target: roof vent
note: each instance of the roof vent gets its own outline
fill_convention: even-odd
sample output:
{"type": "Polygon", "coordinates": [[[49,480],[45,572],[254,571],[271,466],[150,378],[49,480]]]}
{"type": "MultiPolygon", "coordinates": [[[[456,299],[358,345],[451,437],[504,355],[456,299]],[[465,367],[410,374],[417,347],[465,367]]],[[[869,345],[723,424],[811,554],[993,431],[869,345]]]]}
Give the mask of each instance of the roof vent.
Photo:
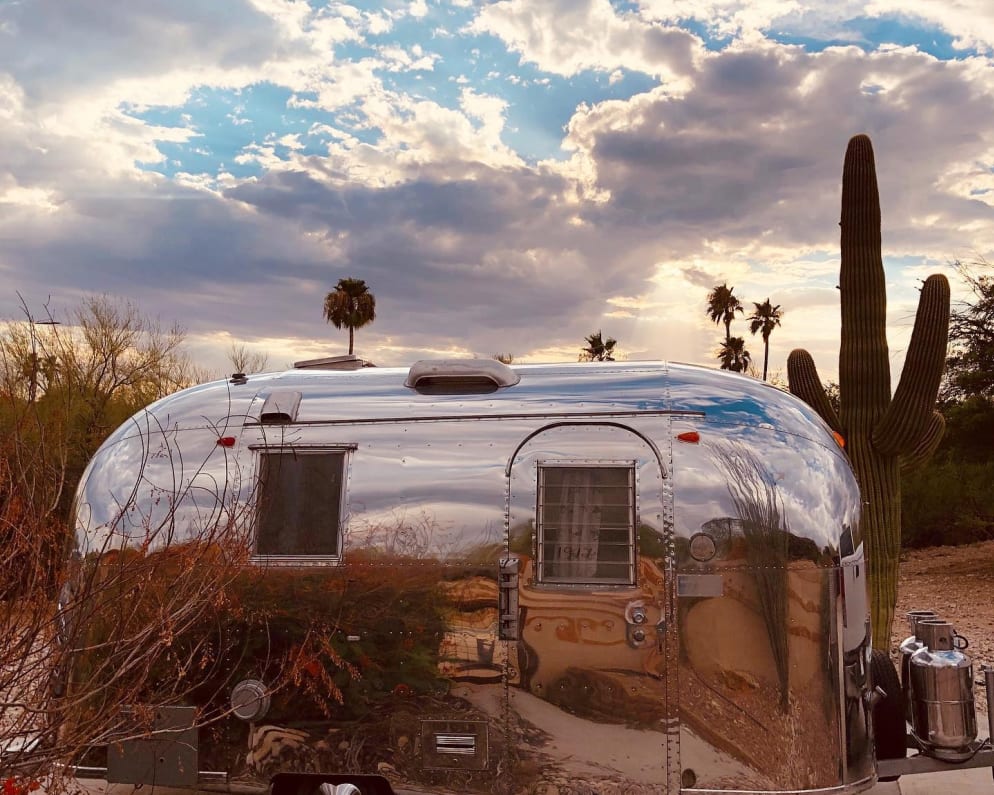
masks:
{"type": "Polygon", "coordinates": [[[411,367],[404,385],[425,394],[474,394],[492,392],[498,389],[515,385],[520,382],[520,376],[508,366],[496,360],[490,359],[467,359],[465,360],[424,360],[416,362],[411,367]]]}
{"type": "Polygon", "coordinates": [[[296,420],[300,402],[302,397],[300,392],[283,390],[284,391],[275,391],[266,398],[260,415],[260,423],[265,424],[289,424],[296,420]]]}

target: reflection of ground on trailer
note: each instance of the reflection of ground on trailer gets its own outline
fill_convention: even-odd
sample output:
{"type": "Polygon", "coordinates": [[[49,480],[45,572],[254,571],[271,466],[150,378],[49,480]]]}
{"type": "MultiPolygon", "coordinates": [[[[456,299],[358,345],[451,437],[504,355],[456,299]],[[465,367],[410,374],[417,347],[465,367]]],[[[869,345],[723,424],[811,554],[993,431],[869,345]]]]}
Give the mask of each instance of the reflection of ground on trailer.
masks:
{"type": "MultiPolygon", "coordinates": [[[[804,780],[813,789],[838,776],[838,746],[841,742],[837,699],[820,684],[832,663],[833,644],[822,613],[829,588],[824,570],[812,564],[797,563],[787,575],[786,625],[790,700],[780,704],[778,676],[760,606],[755,579],[742,560],[726,560],[723,597],[681,600],[678,611],[682,644],[678,671],[681,731],[681,765],[711,787],[728,786],[746,776],[754,788],[777,788],[784,781],[804,780]],[[691,748],[700,752],[703,739],[730,764],[691,765],[691,748]],[[799,745],[808,749],[803,757],[783,753],[778,749],[799,745]]],[[[609,591],[572,594],[522,586],[519,595],[522,631],[519,649],[521,688],[575,716],[631,728],[665,730],[667,710],[666,669],[662,644],[661,610],[648,599],[647,628],[660,636],[649,653],[628,643],[627,594],[609,591]]],[[[644,562],[644,581],[655,579],[661,602],[665,587],[664,576],[650,563],[644,562]]],[[[525,562],[522,579],[527,581],[531,562],[525,562]]]]}
{"type": "Polygon", "coordinates": [[[448,679],[461,682],[498,683],[502,679],[507,658],[506,645],[495,641],[498,622],[498,588],[495,580],[480,576],[441,583],[440,587],[452,608],[445,613],[446,627],[438,652],[440,673],[448,679]]]}
{"type": "MultiPolygon", "coordinates": [[[[572,714],[522,689],[511,693],[514,711],[519,717],[513,732],[523,779],[538,775],[542,781],[556,786],[559,793],[600,793],[614,795],[657,793],[661,764],[665,758],[666,736],[664,728],[635,727],[617,723],[606,724],[598,720],[572,714]]],[[[718,763],[725,769],[745,774],[750,772],[731,757],[711,748],[704,741],[692,736],[681,750],[702,767],[718,763]]],[[[453,694],[464,698],[482,711],[495,717],[503,713],[502,697],[493,691],[472,685],[461,685],[453,688],[453,694]]],[[[616,681],[623,685],[623,676],[616,681]]]]}
{"type": "MultiPolygon", "coordinates": [[[[589,589],[574,591],[529,585],[534,578],[532,560],[522,560],[518,597],[521,636],[518,646],[518,662],[522,688],[578,712],[587,709],[596,710],[599,696],[593,681],[583,682],[585,677],[596,677],[599,672],[630,673],[647,679],[664,676],[663,651],[663,576],[650,561],[639,562],[642,588],[634,595],[631,589],[589,589]],[[638,643],[632,643],[633,611],[637,607],[642,618],[637,627],[646,636],[638,643]]],[[[602,711],[607,715],[614,714],[617,720],[638,720],[638,714],[619,713],[609,700],[602,711]]],[[[658,715],[646,717],[649,723],[659,719],[658,715]]]]}
{"type": "MultiPolygon", "coordinates": [[[[697,599],[679,605],[682,645],[679,671],[682,738],[692,731],[742,763],[749,765],[758,789],[786,788],[786,782],[800,782],[807,788],[824,787],[838,778],[839,751],[843,746],[839,716],[840,704],[836,691],[823,685],[827,677],[839,675],[834,662],[838,639],[834,638],[825,618],[830,585],[826,570],[808,562],[795,562],[787,569],[783,629],[785,636],[787,699],[781,697],[781,676],[778,672],[760,602],[760,583],[743,562],[732,559],[723,563],[724,594],[721,598],[697,599]],[[783,748],[804,748],[804,754],[784,754],[783,748]]],[[[699,785],[717,788],[728,786],[731,779],[714,768],[695,769],[699,785]]]]}

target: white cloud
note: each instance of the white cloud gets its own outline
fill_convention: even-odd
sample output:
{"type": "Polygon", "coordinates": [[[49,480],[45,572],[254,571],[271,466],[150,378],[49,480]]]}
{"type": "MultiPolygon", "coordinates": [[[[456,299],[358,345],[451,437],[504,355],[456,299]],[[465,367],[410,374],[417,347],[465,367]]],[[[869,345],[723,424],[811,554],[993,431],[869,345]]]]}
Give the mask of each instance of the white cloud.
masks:
{"type": "Polygon", "coordinates": [[[382,81],[375,73],[382,65],[381,60],[370,58],[364,58],[360,60],[329,65],[315,70],[302,78],[295,88],[296,92],[287,103],[290,108],[311,108],[330,111],[350,105],[362,98],[375,93],[381,90],[382,81]],[[315,95],[313,99],[303,95],[315,95]]]}
{"type": "Polygon", "coordinates": [[[242,156],[276,170],[305,170],[322,180],[349,181],[382,187],[401,183],[418,175],[427,169],[444,178],[460,178],[481,167],[518,167],[523,161],[501,140],[506,100],[464,88],[460,95],[460,111],[445,107],[432,100],[415,98],[378,88],[357,99],[359,127],[379,132],[380,141],[374,146],[339,131],[328,145],[327,157],[320,159],[292,156],[281,162],[274,162],[272,150],[255,148],[242,156]]]}
{"type": "Polygon", "coordinates": [[[363,17],[364,21],[365,31],[372,35],[381,36],[389,32],[393,26],[393,19],[387,14],[379,12],[372,13],[364,13],[363,17]]]}
{"type": "Polygon", "coordinates": [[[304,145],[300,140],[300,134],[286,134],[278,137],[278,143],[283,146],[295,151],[305,148],[304,145]]]}
{"type": "Polygon", "coordinates": [[[12,208],[18,206],[52,212],[58,209],[55,192],[39,188],[27,188],[14,184],[3,184],[12,181],[8,179],[0,182],[0,207],[4,207],[5,212],[10,212],[12,208]]]}
{"type": "Polygon", "coordinates": [[[608,72],[621,68],[642,71],[673,83],[684,84],[699,49],[699,41],[686,31],[645,21],[636,14],[618,14],[608,0],[561,0],[557,2],[535,3],[528,0],[501,0],[483,8],[469,27],[472,32],[494,34],[520,55],[523,61],[536,64],[543,71],[568,76],[590,69],[608,72]]]}
{"type": "Polygon", "coordinates": [[[505,113],[509,103],[502,98],[490,95],[480,94],[469,88],[464,88],[460,95],[460,106],[467,115],[480,121],[486,126],[496,129],[498,133],[503,126],[505,113]]]}

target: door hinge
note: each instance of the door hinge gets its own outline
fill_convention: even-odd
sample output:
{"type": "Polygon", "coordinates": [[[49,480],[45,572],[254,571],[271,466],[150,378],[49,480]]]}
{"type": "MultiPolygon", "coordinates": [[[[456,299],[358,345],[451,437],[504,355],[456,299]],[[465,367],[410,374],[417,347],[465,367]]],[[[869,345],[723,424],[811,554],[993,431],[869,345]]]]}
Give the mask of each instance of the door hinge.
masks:
{"type": "Polygon", "coordinates": [[[511,557],[499,560],[498,590],[499,630],[498,634],[500,640],[519,640],[518,578],[520,559],[511,557]]]}

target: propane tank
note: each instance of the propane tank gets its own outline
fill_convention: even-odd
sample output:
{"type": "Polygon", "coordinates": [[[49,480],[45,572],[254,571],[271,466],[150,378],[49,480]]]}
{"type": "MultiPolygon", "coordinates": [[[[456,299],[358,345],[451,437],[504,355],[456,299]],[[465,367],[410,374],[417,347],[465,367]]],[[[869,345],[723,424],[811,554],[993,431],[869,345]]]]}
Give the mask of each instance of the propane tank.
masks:
{"type": "Polygon", "coordinates": [[[917,621],[938,619],[937,613],[930,610],[913,610],[908,612],[906,616],[911,634],[899,646],[901,657],[900,679],[906,707],[906,719],[910,722],[912,711],[912,702],[910,690],[910,661],[913,654],[920,649],[923,645],[917,635],[917,621]]]}
{"type": "Polygon", "coordinates": [[[942,621],[918,621],[916,634],[923,646],[912,654],[910,661],[910,690],[912,698],[912,732],[927,754],[949,761],[961,761],[970,757],[975,750],[973,744],[977,736],[977,723],[973,692],[973,673],[972,660],[960,650],[968,646],[967,639],[956,634],[951,623],[942,621]]]}

